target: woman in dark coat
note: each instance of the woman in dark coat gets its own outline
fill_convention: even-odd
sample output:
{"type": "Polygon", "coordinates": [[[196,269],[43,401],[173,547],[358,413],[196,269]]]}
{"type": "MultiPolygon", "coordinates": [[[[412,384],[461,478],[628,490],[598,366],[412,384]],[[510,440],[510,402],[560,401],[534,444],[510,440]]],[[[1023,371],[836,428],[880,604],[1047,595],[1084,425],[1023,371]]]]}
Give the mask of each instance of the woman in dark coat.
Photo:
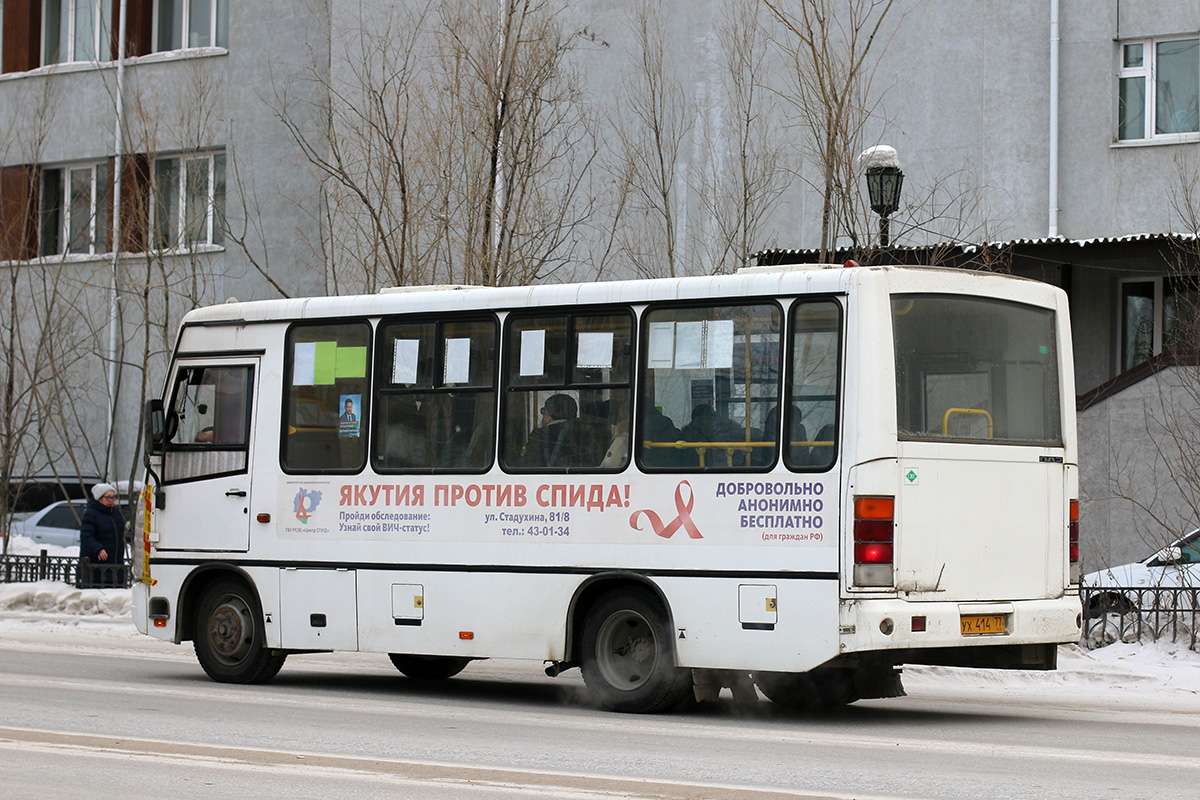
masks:
{"type": "MultiPolygon", "coordinates": [[[[116,490],[111,484],[100,483],[91,488],[93,499],[89,500],[81,520],[80,533],[80,554],[92,564],[121,564],[125,537],[126,522],[116,507],[116,490]]],[[[124,584],[123,575],[118,576],[118,570],[94,568],[91,576],[93,584],[124,584]]]]}

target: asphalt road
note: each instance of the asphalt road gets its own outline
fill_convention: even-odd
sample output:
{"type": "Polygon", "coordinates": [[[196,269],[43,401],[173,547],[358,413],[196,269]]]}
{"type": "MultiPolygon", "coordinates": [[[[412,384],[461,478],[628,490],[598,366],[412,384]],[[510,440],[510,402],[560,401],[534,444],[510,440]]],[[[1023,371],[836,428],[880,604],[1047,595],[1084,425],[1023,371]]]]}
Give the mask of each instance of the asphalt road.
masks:
{"type": "Polygon", "coordinates": [[[24,632],[9,619],[0,629],[0,795],[11,800],[73,798],[321,798],[468,798],[690,798],[762,800],[769,798],[1180,798],[1200,796],[1200,700],[1139,696],[1136,691],[1056,691],[1052,675],[1043,690],[1025,691],[960,674],[950,681],[912,676],[907,698],[863,702],[831,714],[794,714],[764,701],[746,708],[728,698],[683,714],[650,717],[609,714],[588,707],[576,672],[548,680],[534,663],[478,662],[449,682],[414,683],[393,670],[386,656],[358,654],[293,656],[273,683],[255,687],[220,685],[207,680],[187,646],[166,645],[112,626],[24,632]]]}

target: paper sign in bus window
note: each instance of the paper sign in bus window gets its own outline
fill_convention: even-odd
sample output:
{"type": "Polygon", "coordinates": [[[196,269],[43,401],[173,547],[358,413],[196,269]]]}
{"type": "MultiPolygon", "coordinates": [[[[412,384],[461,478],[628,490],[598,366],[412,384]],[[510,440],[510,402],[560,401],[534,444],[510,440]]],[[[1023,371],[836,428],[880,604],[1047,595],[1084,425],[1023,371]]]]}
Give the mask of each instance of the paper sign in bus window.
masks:
{"type": "Polygon", "coordinates": [[[647,367],[651,369],[671,369],[674,365],[674,322],[650,322],[649,327],[649,343],[647,361],[647,367]]]}
{"type": "Polygon", "coordinates": [[[610,332],[582,332],[578,334],[577,367],[588,369],[608,369],[612,367],[614,334],[610,332]]]}
{"type": "Polygon", "coordinates": [[[347,394],[340,397],[341,413],[339,417],[339,437],[346,438],[357,438],[360,434],[361,402],[361,394],[347,394]]]}
{"type": "Polygon", "coordinates": [[[314,385],[315,375],[315,364],[316,342],[305,342],[295,344],[292,384],[296,386],[309,386],[314,385]]]}
{"type": "Polygon", "coordinates": [[[396,339],[394,345],[391,383],[396,384],[415,384],[417,379],[420,339],[396,339]]]}
{"type": "Polygon", "coordinates": [[[706,322],[706,348],[703,366],[710,369],[731,369],[733,362],[733,352],[734,328],[732,320],[716,320],[706,322]]]}
{"type": "Polygon", "coordinates": [[[543,328],[536,330],[523,330],[521,333],[520,376],[525,377],[533,377],[545,375],[545,338],[546,332],[543,328]]]}
{"type": "Polygon", "coordinates": [[[676,324],[675,337],[675,369],[696,369],[704,366],[703,354],[704,344],[704,322],[680,322],[676,324]]]}
{"type": "Polygon", "coordinates": [[[471,339],[463,337],[464,338],[448,338],[445,342],[445,353],[444,384],[465,384],[470,382],[470,360],[471,352],[470,347],[471,339]]]}

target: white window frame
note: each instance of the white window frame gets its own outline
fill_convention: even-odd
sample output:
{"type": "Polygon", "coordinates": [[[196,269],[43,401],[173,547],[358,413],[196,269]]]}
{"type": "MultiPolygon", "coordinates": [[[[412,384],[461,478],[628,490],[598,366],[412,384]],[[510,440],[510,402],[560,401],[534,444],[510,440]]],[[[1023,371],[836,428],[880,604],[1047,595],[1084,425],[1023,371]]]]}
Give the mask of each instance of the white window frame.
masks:
{"type": "MultiPolygon", "coordinates": [[[[227,42],[219,42],[221,32],[219,24],[223,10],[226,15],[226,25],[228,25],[227,17],[229,0],[210,0],[210,11],[207,30],[209,45],[190,45],[189,41],[193,34],[191,23],[191,7],[193,0],[180,0],[180,7],[178,24],[181,44],[179,48],[161,48],[160,33],[162,22],[161,8],[164,0],[153,0],[152,45],[153,52],[169,52],[206,47],[214,47],[227,48],[227,42]]],[[[226,39],[228,34],[226,29],[225,34],[226,39]]]]}
{"type": "Polygon", "coordinates": [[[207,247],[224,247],[223,230],[217,218],[223,213],[225,196],[224,174],[226,153],[222,150],[196,153],[176,154],[155,159],[152,170],[152,217],[151,224],[152,240],[148,249],[167,252],[185,252],[207,247]],[[199,166],[204,170],[203,217],[198,226],[188,224],[197,219],[195,202],[190,202],[188,179],[189,170],[199,166]],[[175,163],[175,174],[172,178],[171,198],[163,198],[160,177],[160,165],[175,163]],[[163,201],[173,199],[172,219],[163,220],[161,214],[169,208],[163,201]],[[164,230],[164,223],[171,227],[164,230]],[[189,235],[196,230],[197,236],[189,235]]]}
{"type": "Polygon", "coordinates": [[[87,63],[101,63],[112,61],[110,45],[112,9],[114,0],[42,0],[41,43],[42,50],[40,63],[44,66],[55,64],[80,62],[87,63]],[[93,18],[93,58],[79,58],[76,49],[76,32],[78,9],[82,6],[90,7],[93,18]],[[66,5],[66,18],[59,12],[59,22],[56,33],[59,41],[59,51],[56,59],[50,60],[47,46],[49,7],[66,5]]]}
{"type": "MultiPolygon", "coordinates": [[[[61,181],[58,196],[57,246],[54,253],[41,252],[44,238],[39,235],[39,252],[42,257],[100,255],[110,251],[107,242],[111,227],[110,213],[107,207],[109,182],[112,178],[108,174],[108,161],[68,164],[45,167],[42,172],[53,170],[59,172],[61,181]],[[86,245],[79,249],[72,249],[73,239],[72,208],[72,180],[75,173],[87,173],[89,195],[88,199],[86,245]],[[103,182],[97,179],[103,169],[103,182]]],[[[45,192],[45,180],[43,176],[41,190],[45,192]]]]}
{"type": "MultiPolygon", "coordinates": [[[[1157,70],[1158,46],[1172,42],[1198,39],[1197,33],[1156,38],[1122,40],[1117,42],[1116,55],[1116,81],[1114,103],[1114,139],[1119,143],[1143,143],[1148,142],[1161,143],[1186,142],[1200,140],[1200,131],[1156,133],[1157,105],[1157,70]],[[1139,79],[1143,81],[1144,104],[1141,136],[1121,138],[1121,84],[1124,79],[1139,79]],[[1142,62],[1140,66],[1125,67],[1125,53],[1127,46],[1142,46],[1142,62]]],[[[1200,58],[1196,69],[1200,76],[1200,58]]]]}

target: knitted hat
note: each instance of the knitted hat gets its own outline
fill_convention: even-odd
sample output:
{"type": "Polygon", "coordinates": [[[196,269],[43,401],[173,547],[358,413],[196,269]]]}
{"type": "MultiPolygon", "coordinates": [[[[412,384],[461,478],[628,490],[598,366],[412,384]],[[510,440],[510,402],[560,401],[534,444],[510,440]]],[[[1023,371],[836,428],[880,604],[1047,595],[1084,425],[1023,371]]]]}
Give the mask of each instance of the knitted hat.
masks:
{"type": "Polygon", "coordinates": [[[91,492],[92,495],[95,500],[99,501],[106,493],[111,492],[115,495],[116,491],[115,487],[106,483],[98,483],[92,487],[91,492]]]}

